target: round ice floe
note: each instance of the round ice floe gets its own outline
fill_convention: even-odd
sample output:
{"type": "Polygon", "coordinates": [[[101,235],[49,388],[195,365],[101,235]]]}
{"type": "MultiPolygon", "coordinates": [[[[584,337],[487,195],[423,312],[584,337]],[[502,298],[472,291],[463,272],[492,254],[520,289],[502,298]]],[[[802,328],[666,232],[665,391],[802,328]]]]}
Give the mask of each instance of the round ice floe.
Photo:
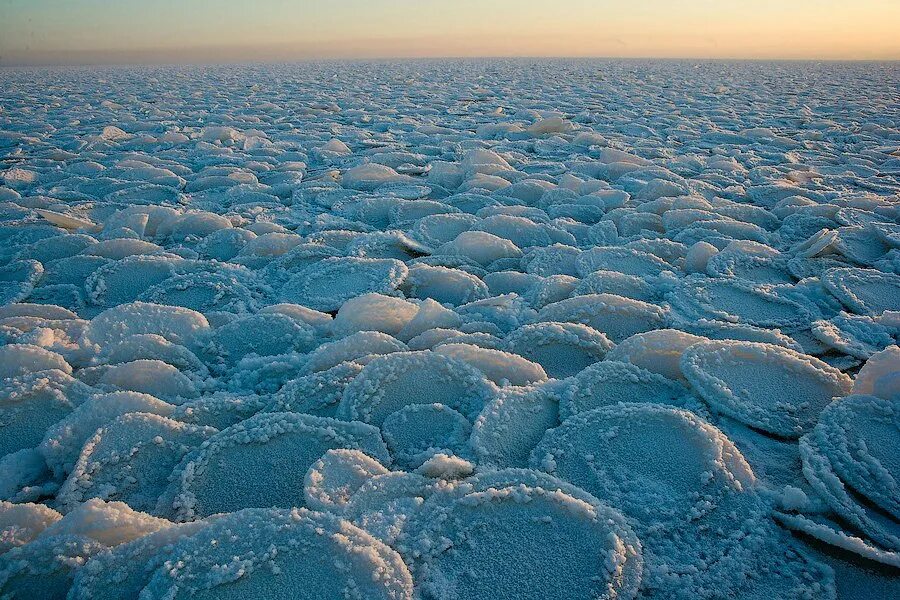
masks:
{"type": "Polygon", "coordinates": [[[268,412],[293,412],[304,413],[324,417],[335,417],[346,386],[359,374],[363,367],[353,362],[344,362],[324,371],[316,372],[290,381],[273,396],[272,401],[268,408],[268,412]]]}
{"type": "Polygon", "coordinates": [[[208,440],[203,446],[187,455],[174,472],[170,486],[160,499],[157,510],[161,514],[171,514],[179,520],[186,521],[221,512],[228,512],[247,507],[289,507],[303,505],[303,479],[309,467],[329,449],[343,448],[358,449],[386,464],[391,460],[377,428],[358,422],[352,423],[294,413],[261,413],[224,430],[208,440]]]}
{"type": "Polygon", "coordinates": [[[575,374],[589,365],[603,359],[613,346],[612,342],[603,334],[589,326],[575,323],[542,322],[523,326],[509,334],[506,339],[506,349],[541,365],[549,377],[564,378],[575,374]]]}
{"type": "Polygon", "coordinates": [[[304,496],[308,507],[312,509],[340,513],[348,503],[352,495],[369,479],[389,472],[382,464],[359,450],[343,449],[333,449],[328,451],[310,467],[306,475],[304,486],[304,496]]]}
{"type": "Polygon", "coordinates": [[[607,354],[607,360],[631,363],[641,368],[661,375],[672,380],[685,381],[680,366],[680,360],[684,350],[696,343],[703,341],[705,338],[675,329],[660,329],[634,335],[622,341],[607,354]]]}
{"type": "Polygon", "coordinates": [[[487,217],[476,224],[472,231],[483,231],[503,239],[509,240],[519,248],[543,247],[548,246],[553,242],[546,227],[527,218],[518,216],[498,214],[487,217]]]}
{"type": "Polygon", "coordinates": [[[0,305],[17,302],[27,297],[32,291],[44,272],[43,264],[34,260],[22,260],[0,267],[0,305]]]}
{"type": "Polygon", "coordinates": [[[608,293],[648,302],[654,301],[660,294],[650,278],[644,278],[606,270],[599,270],[589,274],[582,279],[575,288],[573,295],[579,295],[601,293],[608,293]]]}
{"type": "Polygon", "coordinates": [[[174,343],[185,345],[191,345],[197,335],[209,329],[209,324],[203,315],[190,309],[139,302],[135,302],[110,308],[92,319],[86,330],[80,343],[84,347],[92,347],[98,351],[117,344],[131,336],[139,334],[154,334],[159,335],[174,343]]]}
{"type": "Polygon", "coordinates": [[[751,255],[739,252],[729,252],[727,249],[709,259],[705,270],[711,277],[729,277],[757,283],[772,284],[780,284],[791,283],[795,280],[788,271],[787,260],[779,257],[751,255]]]}
{"type": "Polygon", "coordinates": [[[813,308],[779,294],[777,289],[740,280],[711,279],[691,276],[682,280],[676,289],[667,296],[673,307],[686,320],[708,319],[742,323],[763,327],[806,327],[816,316],[813,308]]]}
{"type": "Polygon", "coordinates": [[[853,385],[853,394],[868,394],[887,399],[891,399],[900,396],[900,347],[893,345],[871,356],[857,375],[853,385]]]}
{"type": "Polygon", "coordinates": [[[750,325],[723,321],[700,319],[686,323],[679,323],[684,330],[693,334],[711,339],[724,340],[737,340],[766,343],[781,346],[802,352],[802,347],[792,338],[782,333],[777,329],[767,329],[750,325]]]}
{"type": "Polygon", "coordinates": [[[481,464],[497,467],[523,467],[528,465],[531,450],[539,443],[546,431],[559,424],[559,398],[564,386],[561,382],[550,382],[541,385],[524,388],[502,388],[492,401],[487,404],[474,423],[470,446],[481,464]]]}
{"type": "Polygon", "coordinates": [[[826,271],[822,277],[822,282],[826,289],[852,312],[863,315],[877,316],[887,311],[895,311],[900,310],[900,275],[893,273],[885,273],[870,269],[839,268],[826,271]]]}
{"type": "Polygon", "coordinates": [[[642,403],[609,406],[578,414],[564,421],[562,425],[548,432],[532,454],[532,464],[619,506],[626,514],[647,527],[655,523],[687,523],[719,508],[715,500],[729,494],[740,493],[754,482],[753,473],[738,450],[721,432],[690,413],[675,408],[642,403]]]}
{"type": "Polygon", "coordinates": [[[412,515],[421,509],[424,500],[434,493],[446,487],[444,482],[406,471],[392,471],[366,480],[345,506],[343,516],[384,542],[393,545],[412,515]]]}
{"type": "Polygon", "coordinates": [[[785,438],[797,438],[814,425],[820,412],[836,397],[849,395],[852,383],[848,376],[819,360],[786,348],[761,343],[728,341],[710,341],[696,344],[684,352],[681,361],[682,372],[694,388],[713,409],[733,417],[746,424],[785,438]]]}
{"type": "Polygon", "coordinates": [[[589,294],[574,297],[549,304],[541,309],[538,314],[538,321],[572,322],[585,324],[606,335],[616,343],[635,334],[663,327],[668,313],[661,307],[648,303],[612,294],[589,294]]]}
{"type": "Polygon", "coordinates": [[[189,273],[170,277],[144,291],[137,297],[141,301],[173,306],[179,306],[205,313],[216,311],[226,311],[236,313],[252,312],[256,309],[259,301],[244,282],[235,273],[221,271],[189,273]]]}
{"type": "Polygon", "coordinates": [[[238,512],[218,519],[194,535],[186,538],[172,548],[173,561],[160,566],[142,593],[148,600],[225,599],[246,599],[286,597],[302,600],[353,597],[381,600],[412,600],[413,582],[407,567],[397,553],[361,529],[333,515],[305,510],[250,509],[238,512]]]}
{"type": "Polygon", "coordinates": [[[89,246],[97,242],[93,237],[81,234],[64,234],[37,241],[17,255],[22,259],[32,259],[44,264],[48,262],[77,255],[89,246]]]}
{"type": "Polygon", "coordinates": [[[690,404],[690,398],[686,388],[672,380],[629,363],[607,360],[593,364],[576,375],[569,389],[562,393],[559,408],[560,419],[564,420],[575,414],[614,404],[626,402],[642,402],[682,407],[690,404]]]}
{"type": "Polygon", "coordinates": [[[450,589],[456,597],[475,598],[495,596],[507,598],[635,598],[640,584],[642,567],[640,542],[618,513],[583,494],[576,498],[562,490],[515,484],[455,494],[447,498],[436,496],[414,519],[409,534],[402,535],[399,546],[409,562],[421,597],[444,598],[450,589]]]}
{"type": "Polygon", "coordinates": [[[234,367],[243,358],[250,355],[261,356],[272,356],[295,351],[304,351],[312,347],[314,336],[312,327],[282,314],[273,313],[251,315],[237,319],[213,331],[204,345],[202,353],[218,366],[224,368],[234,367]]]}
{"type": "Polygon", "coordinates": [[[200,239],[218,230],[229,228],[233,226],[230,220],[223,216],[208,212],[200,211],[193,211],[176,217],[162,226],[157,231],[157,235],[168,235],[172,240],[181,241],[192,239],[200,239]]]}
{"type": "Polygon", "coordinates": [[[18,504],[2,501],[0,505],[0,555],[12,548],[21,546],[30,542],[49,526],[62,518],[61,514],[45,505],[32,503],[18,504]]]}
{"type": "Polygon", "coordinates": [[[133,301],[150,288],[176,274],[177,269],[182,259],[157,256],[132,256],[99,267],[91,273],[84,283],[88,298],[92,304],[103,306],[112,306],[133,301]]]}
{"type": "Polygon", "coordinates": [[[408,405],[438,403],[458,411],[472,421],[494,392],[494,388],[481,372],[458,359],[427,351],[398,353],[376,358],[370,362],[345,390],[340,409],[341,414],[349,418],[380,426],[389,415],[408,405]]]}
{"type": "Polygon", "coordinates": [[[641,403],[610,406],[575,415],[549,431],[532,454],[532,466],[552,473],[622,510],[641,539],[650,570],[646,571],[648,588],[664,588],[671,575],[679,574],[679,589],[698,589],[710,579],[726,587],[726,577],[740,581],[756,567],[739,562],[752,556],[753,547],[744,548],[746,536],[759,528],[758,518],[765,509],[752,491],[755,476],[736,447],[719,431],[691,413],[674,408],[641,403]],[[735,560],[705,563],[703,556],[726,556],[735,552],[735,560]]]}
{"type": "Polygon", "coordinates": [[[475,216],[466,214],[436,214],[420,218],[409,232],[412,237],[431,247],[436,248],[454,239],[460,234],[470,229],[478,220],[475,216]]]}
{"type": "Polygon", "coordinates": [[[175,367],[159,360],[141,359],[113,366],[104,372],[97,385],[104,389],[125,390],[149,394],[170,402],[178,404],[187,399],[198,397],[199,393],[195,382],[181,372],[175,367]]]}
{"type": "Polygon", "coordinates": [[[347,300],[341,307],[333,322],[332,331],[335,336],[341,337],[361,331],[378,331],[392,335],[397,335],[419,310],[415,304],[402,299],[375,293],[369,293],[347,300]]]}
{"type": "Polygon", "coordinates": [[[414,469],[418,467],[427,459],[439,452],[456,455],[467,455],[469,437],[471,430],[471,424],[463,415],[453,409],[438,403],[432,404],[410,404],[398,410],[387,417],[381,426],[383,436],[396,464],[405,468],[414,469]]]}
{"type": "Polygon", "coordinates": [[[121,501],[138,511],[153,512],[159,497],[165,489],[172,471],[186,454],[216,432],[213,428],[185,424],[138,408],[142,412],[131,412],[105,422],[86,439],[71,473],[57,496],[57,502],[68,510],[91,498],[121,501]]]}
{"type": "Polygon", "coordinates": [[[9,344],[0,347],[0,379],[6,379],[46,370],[59,370],[68,374],[72,372],[72,368],[61,355],[38,346],[27,344],[9,344]]]}
{"type": "Polygon", "coordinates": [[[371,259],[351,257],[325,259],[307,268],[290,278],[281,289],[280,296],[285,301],[298,303],[317,310],[328,311],[337,310],[346,300],[368,292],[389,294],[399,286],[407,275],[408,269],[402,262],[392,259],[371,259]]]}
{"type": "Polygon", "coordinates": [[[307,368],[311,371],[323,371],[331,368],[343,362],[361,360],[370,356],[384,355],[407,350],[406,345],[389,335],[384,333],[371,331],[363,331],[351,335],[339,340],[323,344],[314,351],[310,353],[307,368]]]}
{"type": "Polygon", "coordinates": [[[470,344],[453,341],[453,343],[442,344],[434,348],[435,353],[462,361],[476,368],[497,385],[526,385],[547,379],[547,375],[542,366],[513,353],[487,348],[483,348],[470,344]]]}
{"type": "Polygon", "coordinates": [[[577,260],[577,266],[578,274],[584,277],[598,270],[612,271],[640,277],[655,276],[673,268],[667,262],[652,254],[628,248],[609,246],[593,248],[582,253],[577,260]]]}
{"type": "Polygon", "coordinates": [[[96,256],[78,255],[51,261],[46,264],[44,273],[40,281],[37,290],[52,285],[76,285],[83,293],[85,280],[96,270],[105,265],[112,264],[113,261],[96,256]]]}
{"type": "Polygon", "coordinates": [[[0,420],[3,424],[3,434],[0,438],[0,457],[13,452],[33,447],[39,444],[48,428],[62,419],[85,400],[94,390],[58,369],[36,373],[30,373],[17,378],[0,381],[0,420]]]}
{"type": "Polygon", "coordinates": [[[488,297],[488,288],[483,281],[474,275],[458,269],[420,264],[415,264],[409,270],[409,274],[401,288],[407,296],[422,299],[429,298],[441,303],[450,304],[456,306],[488,297]]]}
{"type": "Polygon", "coordinates": [[[467,258],[481,265],[486,266],[499,259],[506,258],[518,258],[522,256],[522,251],[511,241],[486,232],[476,231],[467,231],[460,234],[453,240],[444,244],[436,250],[436,254],[457,255],[467,258]]]}
{"type": "Polygon", "coordinates": [[[716,247],[709,243],[700,241],[693,244],[690,248],[685,258],[685,271],[689,273],[706,273],[709,262],[719,251],[716,247]]]}
{"type": "Polygon", "coordinates": [[[256,233],[240,228],[229,228],[219,230],[205,237],[196,247],[197,252],[202,256],[206,258],[222,261],[227,261],[237,256],[247,243],[256,237],[256,233]]]}
{"type": "Polygon", "coordinates": [[[172,413],[174,406],[148,394],[127,391],[93,396],[84,402],[56,424],[47,429],[39,448],[47,463],[57,476],[63,476],[71,471],[85,442],[101,427],[121,415],[131,412],[141,412],[167,416],[172,413]]]}

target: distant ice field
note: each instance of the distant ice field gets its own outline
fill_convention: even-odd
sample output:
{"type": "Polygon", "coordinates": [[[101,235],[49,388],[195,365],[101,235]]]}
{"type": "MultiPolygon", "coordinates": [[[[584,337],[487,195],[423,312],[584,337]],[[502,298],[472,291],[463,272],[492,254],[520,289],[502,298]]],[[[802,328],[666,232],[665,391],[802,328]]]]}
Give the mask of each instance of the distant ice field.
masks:
{"type": "Polygon", "coordinates": [[[855,600],[900,597],[900,63],[518,60],[305,62],[287,65],[0,69],[0,597],[6,599],[609,599],[855,600]]]}

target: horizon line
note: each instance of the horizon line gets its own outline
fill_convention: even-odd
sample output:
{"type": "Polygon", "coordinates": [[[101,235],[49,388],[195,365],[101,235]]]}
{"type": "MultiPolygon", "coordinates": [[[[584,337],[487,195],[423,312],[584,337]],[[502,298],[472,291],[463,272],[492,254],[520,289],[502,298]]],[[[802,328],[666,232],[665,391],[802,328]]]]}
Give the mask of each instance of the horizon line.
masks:
{"type": "MultiPolygon", "coordinates": [[[[168,60],[137,56],[123,60],[81,60],[74,58],[68,61],[40,60],[18,60],[8,61],[0,55],[0,69],[23,68],[53,68],[154,66],[159,67],[194,66],[248,66],[281,65],[336,62],[355,63],[394,61],[403,62],[432,61],[444,61],[533,60],[617,60],[652,61],[761,62],[861,63],[900,63],[900,55],[893,57],[877,57],[751,56],[647,55],[569,55],[563,54],[515,55],[511,54],[483,55],[449,55],[382,55],[366,56],[358,55],[336,56],[332,55],[259,58],[231,58],[219,60],[209,60],[202,58],[182,60],[168,60]]],[[[212,52],[220,49],[215,46],[182,50],[204,50],[212,52]]],[[[153,50],[133,52],[139,55],[153,50]]]]}

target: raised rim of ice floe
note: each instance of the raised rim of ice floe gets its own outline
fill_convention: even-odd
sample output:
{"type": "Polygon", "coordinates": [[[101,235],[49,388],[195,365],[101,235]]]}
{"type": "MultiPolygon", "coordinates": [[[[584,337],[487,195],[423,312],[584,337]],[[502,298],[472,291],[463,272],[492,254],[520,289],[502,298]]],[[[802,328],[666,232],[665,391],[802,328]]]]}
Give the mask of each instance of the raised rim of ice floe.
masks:
{"type": "Polygon", "coordinates": [[[338,412],[346,417],[380,426],[389,415],[410,404],[431,404],[438,401],[466,416],[470,420],[474,420],[487,401],[493,397],[496,389],[482,372],[459,359],[427,351],[399,352],[375,358],[360,372],[346,388],[338,412]],[[401,381],[403,377],[412,378],[410,382],[423,387],[422,392],[434,391],[438,397],[409,397],[405,394],[392,398],[387,397],[386,385],[401,381]],[[461,391],[452,396],[445,393],[454,385],[461,391]],[[434,379],[433,384],[425,384],[424,374],[434,379]]]}
{"type": "Polygon", "coordinates": [[[351,589],[362,597],[389,600],[413,600],[413,582],[408,569],[396,552],[360,528],[334,515],[300,508],[286,509],[244,509],[217,519],[193,535],[176,543],[171,552],[172,559],[158,568],[142,592],[148,599],[185,598],[239,582],[242,595],[246,598],[268,598],[271,588],[290,586],[297,598],[318,598],[320,593],[333,594],[339,589],[351,589]],[[274,578],[266,584],[260,585],[259,577],[274,578]],[[293,588],[305,582],[310,588],[293,588]],[[228,544],[215,543],[223,539],[231,540],[228,544]],[[313,587],[313,576],[321,585],[313,587]]]}
{"type": "MultiPolygon", "coordinates": [[[[203,474],[207,466],[225,451],[238,446],[266,444],[281,436],[296,433],[316,437],[327,442],[332,448],[341,447],[361,450],[385,464],[390,464],[390,456],[377,428],[360,422],[351,422],[297,413],[280,412],[276,413],[260,413],[223,430],[209,438],[201,447],[189,453],[173,471],[168,488],[161,496],[157,506],[157,514],[171,514],[179,521],[188,521],[206,515],[195,492],[197,477],[203,474]]],[[[298,487],[298,501],[303,494],[298,487]]]]}
{"type": "Polygon", "coordinates": [[[784,347],[755,342],[710,340],[687,348],[681,359],[681,370],[692,386],[714,410],[732,417],[745,424],[781,437],[796,438],[814,426],[822,410],[836,397],[849,394],[853,385],[850,377],[816,358],[784,347]],[[787,380],[782,383],[794,382],[784,391],[789,397],[755,398],[745,386],[734,390],[722,368],[730,368],[753,373],[762,381],[766,381],[765,365],[784,368],[787,380]],[[802,377],[808,377],[815,388],[823,388],[815,397],[795,398],[802,377]]]}

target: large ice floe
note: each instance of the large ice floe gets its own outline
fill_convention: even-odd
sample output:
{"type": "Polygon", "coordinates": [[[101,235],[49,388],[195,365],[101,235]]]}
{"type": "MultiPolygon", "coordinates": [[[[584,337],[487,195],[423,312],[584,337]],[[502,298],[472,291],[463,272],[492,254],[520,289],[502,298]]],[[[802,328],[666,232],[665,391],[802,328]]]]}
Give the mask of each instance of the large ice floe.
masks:
{"type": "Polygon", "coordinates": [[[895,64],[461,60],[99,69],[5,69],[0,75],[0,599],[96,599],[645,599],[874,600],[900,597],[900,75],[895,64]]]}

